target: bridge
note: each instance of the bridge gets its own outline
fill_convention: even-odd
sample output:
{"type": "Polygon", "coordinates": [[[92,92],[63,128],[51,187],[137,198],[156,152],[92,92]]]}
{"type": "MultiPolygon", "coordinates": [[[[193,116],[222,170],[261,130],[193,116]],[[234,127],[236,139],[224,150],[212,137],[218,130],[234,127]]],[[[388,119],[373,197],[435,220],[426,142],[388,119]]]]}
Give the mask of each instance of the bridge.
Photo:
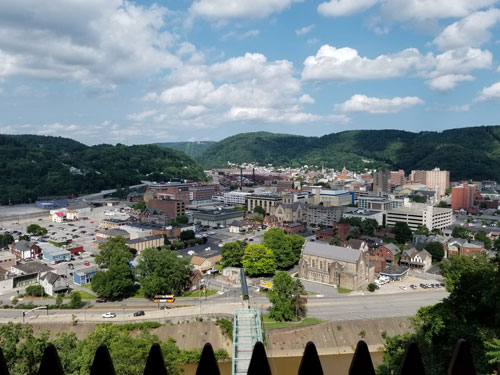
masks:
{"type": "Polygon", "coordinates": [[[234,311],[233,328],[233,348],[232,371],[232,375],[247,374],[248,369],[252,355],[253,349],[256,343],[263,341],[260,315],[258,309],[250,307],[249,295],[244,267],[240,269],[240,281],[242,293],[242,302],[248,300],[248,309],[238,309],[234,311]]]}

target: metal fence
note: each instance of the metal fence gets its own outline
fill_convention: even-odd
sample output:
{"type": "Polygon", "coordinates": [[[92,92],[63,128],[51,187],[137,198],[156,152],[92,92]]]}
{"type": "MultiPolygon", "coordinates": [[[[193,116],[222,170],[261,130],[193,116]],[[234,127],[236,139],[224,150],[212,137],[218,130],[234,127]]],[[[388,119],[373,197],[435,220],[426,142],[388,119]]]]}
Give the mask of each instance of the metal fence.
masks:
{"type": "MultiPolygon", "coordinates": [[[[458,340],[456,347],[448,368],[447,375],[475,375],[476,373],[468,345],[465,340],[458,340]]],[[[375,371],[367,345],[364,341],[359,341],[348,372],[349,375],[374,375],[375,371]]],[[[397,374],[402,375],[424,375],[425,371],[417,344],[411,340],[408,345],[397,374]]],[[[297,375],[320,375],[324,373],[314,342],[308,342],[301,360],[300,366],[297,370],[297,375]]],[[[56,348],[50,343],[45,350],[37,375],[65,375],[63,370],[56,348]]],[[[257,342],[254,347],[247,375],[272,375],[264,346],[261,342],[257,342]]],[[[90,375],[116,375],[108,349],[104,344],[97,349],[90,371],[90,375]]],[[[161,350],[159,344],[155,344],[151,347],[143,375],[168,375],[161,350]]],[[[207,343],[203,349],[196,373],[198,375],[219,375],[220,371],[211,345],[207,343]]],[[[9,375],[6,362],[0,349],[0,375],[9,375]]],[[[328,369],[331,373],[340,374],[334,369],[328,369]]]]}

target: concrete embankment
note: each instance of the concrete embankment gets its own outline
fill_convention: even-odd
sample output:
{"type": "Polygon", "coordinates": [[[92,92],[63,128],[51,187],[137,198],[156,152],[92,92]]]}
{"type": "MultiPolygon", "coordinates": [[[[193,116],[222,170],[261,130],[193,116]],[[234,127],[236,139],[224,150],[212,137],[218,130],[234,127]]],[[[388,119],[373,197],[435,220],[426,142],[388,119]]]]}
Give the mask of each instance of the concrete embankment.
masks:
{"type": "MultiPolygon", "coordinates": [[[[169,323],[157,328],[151,329],[150,333],[158,336],[161,341],[167,341],[169,337],[174,338],[181,349],[193,349],[202,348],[207,341],[212,344],[214,350],[221,349],[226,349],[231,355],[232,347],[232,341],[222,334],[221,328],[211,321],[193,321],[189,323],[169,323]]],[[[60,332],[74,332],[79,339],[84,339],[94,331],[96,327],[96,323],[91,323],[79,322],[75,325],[68,323],[30,323],[36,335],[44,331],[49,331],[52,338],[60,332]]],[[[139,331],[131,331],[133,335],[139,331]]]]}
{"type": "Polygon", "coordinates": [[[370,352],[376,352],[381,351],[385,341],[382,337],[383,332],[390,336],[411,332],[412,328],[408,318],[400,317],[395,318],[390,318],[363,320],[354,320],[334,322],[327,322],[308,326],[298,327],[289,327],[270,329],[265,329],[268,355],[275,357],[302,356],[305,346],[308,341],[314,342],[320,355],[346,354],[354,352],[356,345],[359,340],[364,340],[368,345],[370,352]]]}

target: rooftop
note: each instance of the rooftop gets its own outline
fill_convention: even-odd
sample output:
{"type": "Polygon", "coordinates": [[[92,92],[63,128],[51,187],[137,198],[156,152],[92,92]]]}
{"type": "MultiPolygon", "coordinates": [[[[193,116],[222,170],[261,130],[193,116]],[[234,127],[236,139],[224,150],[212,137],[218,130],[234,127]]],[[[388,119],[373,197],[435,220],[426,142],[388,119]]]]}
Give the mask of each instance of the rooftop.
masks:
{"type": "Polygon", "coordinates": [[[135,244],[158,239],[163,238],[163,235],[159,234],[159,235],[148,236],[135,239],[126,241],[127,244],[135,244]]]}
{"type": "Polygon", "coordinates": [[[326,244],[322,244],[315,242],[306,242],[303,251],[303,255],[311,255],[331,259],[348,262],[349,263],[356,263],[361,255],[361,251],[356,249],[346,248],[338,246],[334,246],[326,244]]]}
{"type": "Polygon", "coordinates": [[[25,274],[29,274],[43,272],[48,272],[53,270],[54,269],[50,267],[43,263],[41,263],[33,261],[34,262],[25,263],[21,263],[11,267],[15,268],[25,274]]]}

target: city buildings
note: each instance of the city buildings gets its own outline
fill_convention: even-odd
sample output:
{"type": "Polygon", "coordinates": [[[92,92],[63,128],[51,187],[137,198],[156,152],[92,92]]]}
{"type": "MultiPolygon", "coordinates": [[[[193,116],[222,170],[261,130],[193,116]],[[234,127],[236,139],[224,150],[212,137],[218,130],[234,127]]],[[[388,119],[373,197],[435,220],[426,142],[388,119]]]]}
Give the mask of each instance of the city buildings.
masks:
{"type": "Polygon", "coordinates": [[[476,194],[477,190],[475,185],[470,185],[465,183],[454,187],[452,187],[451,206],[452,210],[456,211],[462,209],[467,210],[473,207],[476,194]]]}
{"type": "Polygon", "coordinates": [[[380,170],[382,171],[377,171],[374,173],[373,190],[374,193],[379,194],[391,192],[390,191],[391,172],[387,170],[380,170]]]}
{"type": "Polygon", "coordinates": [[[368,263],[366,254],[358,250],[314,242],[306,242],[299,263],[299,278],[306,280],[331,285],[340,288],[352,290],[358,290],[365,289],[368,284],[374,281],[374,266],[368,263]]]}
{"type": "Polygon", "coordinates": [[[262,193],[260,194],[251,194],[245,197],[247,210],[249,212],[253,212],[256,206],[262,207],[268,215],[272,214],[273,207],[282,202],[282,198],[280,194],[266,193],[262,193]]]}
{"type": "Polygon", "coordinates": [[[129,240],[126,241],[126,243],[130,248],[135,250],[139,255],[145,248],[156,248],[164,245],[165,241],[163,235],[159,234],[157,235],[147,236],[129,240]]]}
{"type": "Polygon", "coordinates": [[[365,196],[360,195],[358,198],[358,208],[360,209],[380,211],[387,211],[404,205],[405,200],[401,198],[396,198],[391,195],[388,197],[376,197],[368,195],[369,196],[365,196]]]}
{"type": "Polygon", "coordinates": [[[376,220],[379,226],[382,226],[384,223],[384,213],[381,211],[353,208],[345,208],[343,211],[342,216],[346,218],[360,218],[362,222],[367,219],[371,219],[376,220]]]}
{"type": "Polygon", "coordinates": [[[342,207],[327,206],[319,205],[306,205],[306,221],[308,226],[332,226],[332,222],[337,222],[341,219],[342,215],[342,207]]]}
{"type": "Polygon", "coordinates": [[[246,197],[252,193],[246,192],[237,191],[233,191],[231,192],[225,192],[223,195],[223,201],[225,205],[236,206],[245,206],[246,204],[246,197]]]}
{"type": "Polygon", "coordinates": [[[212,227],[216,227],[225,226],[237,220],[242,220],[244,216],[244,211],[233,209],[231,208],[225,209],[221,209],[209,210],[202,210],[193,213],[193,219],[194,223],[199,225],[212,227]]]}
{"type": "Polygon", "coordinates": [[[284,223],[288,223],[303,222],[306,216],[306,205],[299,202],[289,204],[283,203],[278,203],[274,208],[273,206],[272,214],[277,217],[280,222],[284,223]]]}
{"type": "Polygon", "coordinates": [[[154,199],[149,201],[148,205],[164,214],[164,215],[175,218],[176,216],[185,214],[185,202],[182,200],[158,199],[154,199]]]}
{"type": "Polygon", "coordinates": [[[400,170],[396,171],[391,171],[390,174],[390,184],[394,186],[396,186],[403,185],[405,182],[405,174],[404,170],[400,170]]]}
{"type": "Polygon", "coordinates": [[[428,189],[432,190],[437,192],[439,196],[445,195],[446,191],[450,185],[450,175],[449,171],[442,170],[441,172],[440,168],[436,168],[430,171],[422,170],[412,170],[409,180],[415,182],[419,182],[426,185],[428,189]]]}
{"type": "Polygon", "coordinates": [[[438,229],[443,229],[452,224],[453,217],[452,216],[452,210],[447,208],[440,208],[423,204],[413,204],[390,210],[387,212],[386,221],[386,226],[393,226],[398,222],[402,222],[407,223],[411,230],[413,231],[417,230],[419,226],[425,225],[429,230],[438,229]]]}
{"type": "Polygon", "coordinates": [[[346,206],[350,204],[354,203],[354,194],[348,191],[340,190],[315,189],[313,192],[313,204],[317,205],[322,204],[327,207],[334,206],[346,206]]]}

